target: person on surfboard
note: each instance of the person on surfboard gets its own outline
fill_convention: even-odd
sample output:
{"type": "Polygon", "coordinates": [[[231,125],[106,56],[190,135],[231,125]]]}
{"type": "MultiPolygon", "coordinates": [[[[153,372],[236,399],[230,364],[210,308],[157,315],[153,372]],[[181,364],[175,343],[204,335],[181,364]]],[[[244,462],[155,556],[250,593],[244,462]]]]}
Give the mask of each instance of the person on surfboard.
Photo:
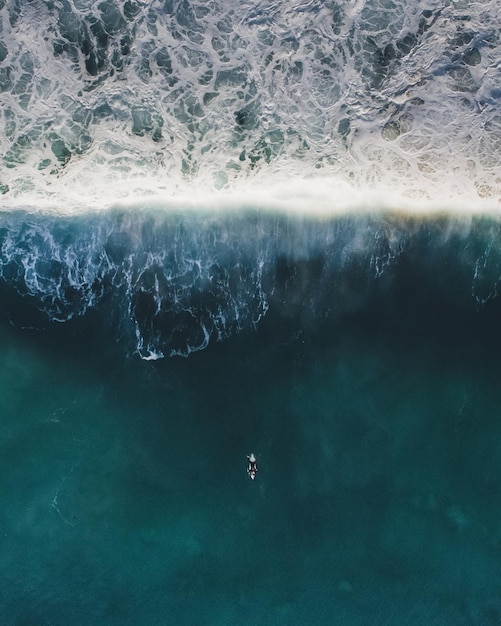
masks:
{"type": "Polygon", "coordinates": [[[250,478],[253,480],[256,478],[257,470],[257,460],[253,453],[251,453],[251,454],[247,456],[248,462],[247,472],[250,478]]]}

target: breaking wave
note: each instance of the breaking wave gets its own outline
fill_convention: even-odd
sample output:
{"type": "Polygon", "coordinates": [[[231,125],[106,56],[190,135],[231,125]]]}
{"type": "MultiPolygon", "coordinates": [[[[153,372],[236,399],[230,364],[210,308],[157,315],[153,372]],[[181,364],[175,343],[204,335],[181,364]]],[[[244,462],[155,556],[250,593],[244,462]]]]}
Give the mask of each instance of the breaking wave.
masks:
{"type": "MultiPolygon", "coordinates": [[[[234,3],[227,0],[100,0],[0,0],[0,280],[53,323],[85,316],[90,309],[109,310],[127,344],[144,359],[192,352],[258,324],[271,308],[281,315],[325,319],[359,305],[374,286],[399,270],[400,260],[416,262],[415,250],[420,248],[423,267],[437,253],[450,255],[470,305],[481,306],[496,297],[501,274],[497,222],[501,197],[501,117],[499,113],[500,9],[494,0],[462,1],[358,0],[354,2],[307,0],[263,0],[234,3]],[[418,210],[427,214],[423,222],[415,218],[418,210]]],[[[431,272],[431,282],[444,280],[431,272]]]]}
{"type": "Polygon", "coordinates": [[[210,213],[117,210],[113,212],[66,217],[14,212],[3,217],[0,232],[0,280],[20,294],[27,307],[41,312],[47,321],[62,322],[85,315],[91,308],[105,311],[108,318],[117,322],[117,337],[132,351],[147,359],[188,354],[241,331],[255,328],[270,308],[285,319],[294,319],[297,324],[320,324],[363,308],[372,291],[389,289],[403,267],[416,267],[429,281],[431,290],[462,307],[481,306],[496,296],[501,279],[501,248],[499,244],[499,225],[496,220],[476,219],[470,222],[405,220],[397,216],[339,217],[322,221],[262,212],[210,213]]]}
{"type": "MultiPolygon", "coordinates": [[[[325,186],[326,208],[346,209],[346,196],[355,193],[359,205],[372,193],[394,208],[421,205],[449,209],[456,206],[498,209],[501,189],[498,158],[501,148],[501,117],[499,113],[500,9],[495,0],[461,1],[358,0],[354,2],[308,0],[260,1],[136,0],[31,0],[0,1],[0,146],[1,150],[0,183],[4,205],[19,207],[38,203],[67,212],[155,194],[165,202],[173,197],[202,207],[211,192],[246,194],[273,188],[286,205],[290,198],[282,186],[319,178],[325,186]]],[[[301,210],[311,209],[306,197],[301,210]]]]}

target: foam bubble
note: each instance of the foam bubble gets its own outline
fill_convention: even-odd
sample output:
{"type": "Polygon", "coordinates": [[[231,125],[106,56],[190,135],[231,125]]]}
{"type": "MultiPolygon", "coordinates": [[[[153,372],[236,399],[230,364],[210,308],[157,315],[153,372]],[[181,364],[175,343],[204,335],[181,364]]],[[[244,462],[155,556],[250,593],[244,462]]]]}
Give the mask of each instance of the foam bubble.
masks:
{"type": "Polygon", "coordinates": [[[332,213],[366,207],[411,210],[465,210],[500,211],[501,183],[497,158],[501,144],[501,118],[498,113],[499,9],[495,0],[469,3],[431,1],[424,6],[399,0],[364,0],[354,3],[308,1],[210,2],[175,3],[169,0],[88,3],[72,0],[55,3],[40,1],[26,4],[6,3],[0,10],[0,33],[1,147],[0,184],[3,206],[37,205],[76,212],[146,198],[177,207],[227,204],[230,198],[236,208],[253,197],[260,206],[332,213]]]}

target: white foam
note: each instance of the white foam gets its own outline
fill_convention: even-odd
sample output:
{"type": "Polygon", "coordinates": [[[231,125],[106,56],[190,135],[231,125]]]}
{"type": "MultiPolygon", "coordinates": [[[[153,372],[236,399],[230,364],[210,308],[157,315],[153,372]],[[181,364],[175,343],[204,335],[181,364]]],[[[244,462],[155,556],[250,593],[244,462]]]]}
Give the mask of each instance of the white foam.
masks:
{"type": "Polygon", "coordinates": [[[1,11],[1,38],[8,51],[1,68],[5,88],[0,105],[0,151],[5,155],[0,166],[0,184],[9,190],[1,197],[3,208],[36,207],[72,213],[106,208],[118,203],[202,209],[258,207],[322,215],[363,210],[499,212],[501,208],[501,117],[498,113],[501,10],[496,0],[472,3],[363,0],[348,4],[313,0],[265,0],[234,3],[229,0],[173,5],[171,13],[161,1],[129,3],[137,14],[127,17],[123,2],[85,3],[73,0],[49,10],[43,1],[16,7],[7,3],[1,11]],[[81,42],[84,31],[92,54],[102,54],[102,67],[91,76],[81,42]],[[91,18],[102,24],[106,45],[99,48],[98,37],[90,32],[91,18]]]}

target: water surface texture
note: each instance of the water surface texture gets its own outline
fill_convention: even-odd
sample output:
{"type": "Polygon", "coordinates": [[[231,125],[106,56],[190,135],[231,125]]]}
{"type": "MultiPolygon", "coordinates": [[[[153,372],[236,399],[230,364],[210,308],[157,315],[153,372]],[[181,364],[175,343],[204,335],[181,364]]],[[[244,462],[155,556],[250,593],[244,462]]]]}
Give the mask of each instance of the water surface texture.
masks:
{"type": "Polygon", "coordinates": [[[501,624],[501,360],[501,219],[500,10],[496,2],[314,1],[0,0],[0,624],[17,626],[122,625],[302,626],[306,624],[495,626],[501,624]],[[258,477],[249,480],[246,456],[257,455],[258,477]]]}

